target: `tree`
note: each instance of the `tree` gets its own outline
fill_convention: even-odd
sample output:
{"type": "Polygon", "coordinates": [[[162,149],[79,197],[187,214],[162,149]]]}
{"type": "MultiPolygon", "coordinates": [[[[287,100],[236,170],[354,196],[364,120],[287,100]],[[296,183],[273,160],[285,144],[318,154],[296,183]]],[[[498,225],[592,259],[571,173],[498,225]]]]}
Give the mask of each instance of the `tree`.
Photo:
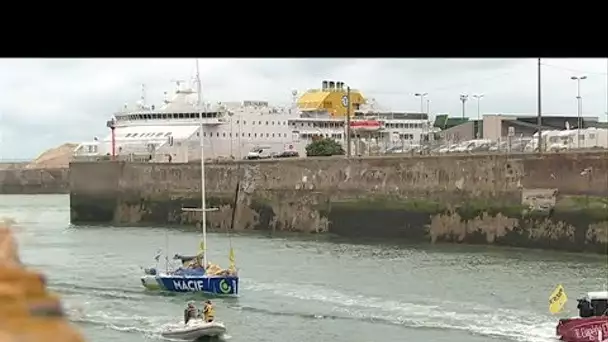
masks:
{"type": "Polygon", "coordinates": [[[337,142],[332,139],[326,138],[320,139],[314,141],[306,146],[306,152],[307,156],[322,156],[343,155],[344,151],[341,145],[337,142]]]}

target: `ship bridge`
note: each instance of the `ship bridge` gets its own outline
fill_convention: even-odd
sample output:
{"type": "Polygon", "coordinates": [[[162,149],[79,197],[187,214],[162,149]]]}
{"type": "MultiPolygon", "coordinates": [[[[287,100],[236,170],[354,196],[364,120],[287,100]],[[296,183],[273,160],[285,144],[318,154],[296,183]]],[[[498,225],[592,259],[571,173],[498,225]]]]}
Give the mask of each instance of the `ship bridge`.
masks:
{"type": "MultiPolygon", "coordinates": [[[[326,81],[322,81],[322,85],[321,89],[313,89],[309,90],[300,97],[297,102],[298,108],[303,112],[326,112],[333,116],[344,117],[347,112],[347,107],[342,104],[342,98],[347,94],[347,90],[344,86],[344,82],[326,81]]],[[[361,105],[365,104],[366,100],[363,96],[360,91],[351,88],[350,93],[350,112],[353,116],[355,111],[359,110],[361,105]]]]}

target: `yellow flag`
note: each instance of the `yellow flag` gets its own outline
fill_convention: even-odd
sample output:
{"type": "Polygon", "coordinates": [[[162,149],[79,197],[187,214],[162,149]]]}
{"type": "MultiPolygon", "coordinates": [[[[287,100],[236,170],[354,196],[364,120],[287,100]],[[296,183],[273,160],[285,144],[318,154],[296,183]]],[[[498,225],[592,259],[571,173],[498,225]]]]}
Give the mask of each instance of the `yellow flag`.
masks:
{"type": "Polygon", "coordinates": [[[234,268],[235,266],[235,257],[233,248],[230,248],[229,257],[230,264],[230,268],[234,268]]]}
{"type": "Polygon", "coordinates": [[[549,298],[549,310],[552,314],[556,314],[562,311],[568,299],[563,287],[560,283],[551,294],[549,298]]]}

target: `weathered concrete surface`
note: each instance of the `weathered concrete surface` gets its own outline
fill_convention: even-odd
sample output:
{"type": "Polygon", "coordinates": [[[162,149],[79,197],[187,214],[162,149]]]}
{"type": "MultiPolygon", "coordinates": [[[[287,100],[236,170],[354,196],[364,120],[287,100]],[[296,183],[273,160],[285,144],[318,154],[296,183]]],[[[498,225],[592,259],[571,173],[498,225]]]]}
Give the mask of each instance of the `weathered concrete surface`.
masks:
{"type": "MultiPolygon", "coordinates": [[[[502,156],[498,155],[423,157],[414,158],[316,159],[206,164],[206,182],[209,205],[220,207],[220,211],[208,213],[208,223],[215,229],[226,229],[229,225],[236,184],[240,178],[239,202],[235,229],[261,229],[315,232],[330,232],[343,235],[378,236],[433,241],[483,243],[580,251],[606,252],[608,248],[608,153],[599,153],[502,156]]],[[[181,207],[200,207],[200,164],[130,164],[115,162],[71,163],[70,186],[72,223],[93,222],[120,224],[160,224],[175,223],[192,224],[199,220],[198,213],[182,212],[181,207]]]]}
{"type": "Polygon", "coordinates": [[[69,168],[35,169],[13,168],[11,169],[0,169],[0,194],[63,194],[69,192],[69,168]]]}

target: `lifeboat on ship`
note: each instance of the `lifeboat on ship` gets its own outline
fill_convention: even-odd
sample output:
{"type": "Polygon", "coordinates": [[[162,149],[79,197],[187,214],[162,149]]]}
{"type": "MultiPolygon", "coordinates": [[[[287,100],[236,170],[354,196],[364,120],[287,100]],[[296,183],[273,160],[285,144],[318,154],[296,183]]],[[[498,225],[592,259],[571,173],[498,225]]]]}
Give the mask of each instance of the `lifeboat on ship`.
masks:
{"type": "Polygon", "coordinates": [[[579,317],[560,319],[556,328],[556,334],[559,339],[566,342],[608,342],[608,291],[600,291],[598,292],[589,292],[582,299],[578,299],[578,303],[579,317]]]}
{"type": "Polygon", "coordinates": [[[381,121],[371,119],[373,120],[351,120],[350,122],[350,126],[351,130],[358,131],[376,131],[381,129],[383,125],[381,121]]]}

